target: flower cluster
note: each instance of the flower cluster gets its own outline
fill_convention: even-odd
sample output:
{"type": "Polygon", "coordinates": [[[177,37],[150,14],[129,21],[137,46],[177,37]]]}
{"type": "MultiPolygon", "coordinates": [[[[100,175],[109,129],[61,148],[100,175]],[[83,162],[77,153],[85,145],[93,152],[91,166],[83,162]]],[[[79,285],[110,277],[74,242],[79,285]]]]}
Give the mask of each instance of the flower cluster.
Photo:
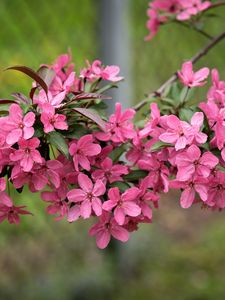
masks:
{"type": "MultiPolygon", "coordinates": [[[[91,227],[89,234],[95,236],[98,247],[102,249],[109,244],[111,237],[126,243],[131,232],[138,229],[138,223],[151,223],[153,212],[159,205],[160,193],[166,193],[171,189],[181,189],[180,203],[183,208],[188,208],[194,203],[202,202],[203,206],[215,209],[223,209],[225,205],[225,125],[224,121],[225,111],[225,82],[221,81],[216,70],[211,71],[213,84],[207,95],[207,101],[192,110],[189,119],[184,119],[176,108],[171,112],[161,114],[157,103],[150,103],[150,117],[141,127],[134,123],[135,110],[131,108],[122,111],[120,103],[116,103],[115,111],[108,119],[104,116],[105,104],[101,100],[109,98],[101,93],[123,78],[119,75],[119,68],[115,66],[104,66],[97,60],[77,73],[70,61],[70,55],[60,55],[55,64],[50,66],[44,65],[36,72],[24,67],[11,67],[30,75],[35,81],[28,97],[18,93],[14,95],[15,100],[1,100],[0,105],[9,105],[8,113],[3,109],[0,121],[0,222],[6,219],[11,223],[20,223],[20,215],[31,214],[23,205],[16,206],[6,191],[13,187],[20,193],[26,184],[32,193],[41,192],[41,199],[47,203],[47,213],[55,216],[56,220],[66,218],[69,222],[96,217],[98,222],[91,227]]],[[[185,110],[186,99],[190,90],[194,87],[204,86],[209,75],[209,68],[204,68],[194,73],[192,62],[185,62],[178,73],[182,86],[178,108],[185,110]]]]}
{"type": "Polygon", "coordinates": [[[149,3],[147,13],[148,18],[147,24],[147,28],[150,32],[148,36],[146,36],[145,40],[148,41],[152,39],[157,33],[160,26],[169,22],[174,21],[183,22],[188,21],[199,14],[207,9],[212,5],[211,1],[197,0],[155,0],[149,3]]]}

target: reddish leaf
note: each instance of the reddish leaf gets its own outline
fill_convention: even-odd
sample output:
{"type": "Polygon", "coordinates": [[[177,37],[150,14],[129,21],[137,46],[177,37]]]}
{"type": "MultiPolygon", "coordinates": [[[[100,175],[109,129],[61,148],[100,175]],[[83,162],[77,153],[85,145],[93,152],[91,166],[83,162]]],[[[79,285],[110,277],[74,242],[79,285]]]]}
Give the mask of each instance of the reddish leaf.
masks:
{"type": "Polygon", "coordinates": [[[33,100],[34,95],[37,88],[38,87],[34,87],[30,90],[30,94],[29,95],[32,100],[33,100]]]}
{"type": "Polygon", "coordinates": [[[41,66],[37,72],[38,74],[44,81],[47,84],[48,88],[51,84],[55,76],[55,71],[53,69],[49,69],[49,68],[45,66],[41,66]]]}
{"type": "Polygon", "coordinates": [[[72,100],[79,100],[94,99],[112,99],[112,97],[100,94],[94,93],[84,93],[76,95],[75,96],[72,100]]]}
{"type": "Polygon", "coordinates": [[[74,108],[72,109],[82,115],[91,120],[95,123],[104,131],[105,131],[105,121],[102,120],[100,116],[93,111],[94,110],[83,108],[74,108]]]}
{"type": "Polygon", "coordinates": [[[21,93],[13,93],[11,94],[17,101],[15,102],[21,103],[21,102],[26,104],[30,104],[30,99],[26,97],[26,96],[21,93]]]}
{"type": "Polygon", "coordinates": [[[46,94],[48,93],[48,87],[44,80],[38,75],[38,73],[33,70],[32,69],[25,66],[15,66],[4,69],[6,70],[15,70],[23,73],[27,75],[34,80],[42,87],[46,94]]]}
{"type": "Polygon", "coordinates": [[[0,99],[0,105],[7,104],[12,104],[17,102],[13,100],[4,99],[0,99]]]}

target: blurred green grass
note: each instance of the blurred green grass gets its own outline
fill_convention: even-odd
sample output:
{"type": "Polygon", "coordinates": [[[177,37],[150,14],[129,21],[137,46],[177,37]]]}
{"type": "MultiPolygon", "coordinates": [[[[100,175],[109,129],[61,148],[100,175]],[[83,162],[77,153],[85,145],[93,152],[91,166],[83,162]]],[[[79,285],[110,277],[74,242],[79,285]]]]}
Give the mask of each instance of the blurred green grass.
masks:
{"type": "MultiPolygon", "coordinates": [[[[0,243],[0,299],[7,300],[21,299],[36,300],[84,300],[88,299],[131,300],[141,299],[168,300],[219,300],[224,299],[225,287],[225,260],[224,256],[225,244],[224,234],[225,230],[224,213],[214,213],[203,211],[197,206],[185,211],[179,208],[178,195],[172,194],[162,199],[161,209],[155,212],[154,223],[150,225],[143,225],[127,244],[112,243],[107,250],[101,251],[96,248],[94,239],[88,237],[87,232],[92,222],[80,221],[75,224],[69,224],[65,221],[54,222],[52,217],[45,214],[45,203],[40,201],[38,195],[25,194],[15,195],[16,201],[28,205],[34,216],[23,217],[20,226],[12,226],[5,223],[1,224],[0,243]]],[[[0,32],[0,67],[4,68],[10,65],[21,64],[36,68],[42,63],[50,63],[61,53],[66,52],[67,48],[71,47],[73,58],[78,68],[82,66],[84,60],[97,57],[98,35],[97,29],[99,21],[97,6],[98,0],[39,1],[25,0],[0,0],[0,14],[2,25],[0,32]]],[[[151,43],[145,43],[143,39],[147,32],[145,27],[147,0],[131,0],[130,21],[132,44],[134,101],[143,98],[144,94],[155,89],[176,70],[180,67],[182,61],[192,56],[201,46],[207,42],[205,38],[176,25],[170,25],[163,27],[151,43]]],[[[31,81],[18,73],[6,72],[0,76],[1,84],[1,98],[9,96],[11,92],[20,91],[27,93],[31,81]]],[[[198,67],[202,66],[217,67],[221,73],[221,77],[225,78],[224,57],[224,42],[198,63],[198,67]]],[[[220,32],[224,26],[224,18],[220,18],[219,25],[212,19],[208,27],[212,33],[220,32]]],[[[219,15],[224,16],[225,9],[219,9],[219,15]]]]}

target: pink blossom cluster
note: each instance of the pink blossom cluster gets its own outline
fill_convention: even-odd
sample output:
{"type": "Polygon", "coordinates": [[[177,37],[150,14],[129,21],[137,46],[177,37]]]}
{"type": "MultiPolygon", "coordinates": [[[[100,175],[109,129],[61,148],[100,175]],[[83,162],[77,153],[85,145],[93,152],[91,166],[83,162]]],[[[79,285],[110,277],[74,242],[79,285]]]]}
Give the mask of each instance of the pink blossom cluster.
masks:
{"type": "MultiPolygon", "coordinates": [[[[20,215],[31,214],[23,205],[16,206],[8,193],[13,186],[20,193],[26,184],[31,193],[41,192],[41,199],[47,203],[47,213],[55,216],[56,220],[64,218],[71,222],[94,217],[98,220],[90,229],[89,234],[96,237],[97,246],[102,249],[108,245],[112,237],[123,242],[127,241],[131,232],[137,230],[140,223],[151,223],[153,212],[159,205],[160,193],[166,193],[171,189],[181,189],[180,203],[183,208],[188,208],[194,203],[201,202],[203,206],[215,209],[223,209],[225,205],[225,177],[224,173],[225,159],[224,113],[225,109],[225,82],[221,81],[216,70],[212,71],[213,84],[208,93],[206,103],[201,103],[193,113],[190,120],[182,120],[178,114],[161,114],[156,102],[150,105],[151,115],[143,127],[137,126],[134,121],[136,112],[131,107],[122,112],[121,103],[116,103],[115,111],[108,119],[100,114],[99,105],[104,97],[100,91],[105,81],[117,82],[123,78],[118,76],[119,68],[114,66],[103,66],[99,60],[90,64],[78,74],[74,70],[74,65],[70,63],[70,55],[61,55],[53,66],[44,66],[44,77],[38,77],[40,73],[35,73],[36,80],[29,98],[20,94],[10,105],[8,113],[0,119],[0,222],[6,219],[11,223],[20,223],[20,215]],[[41,78],[46,81],[47,87],[43,84],[41,78]]],[[[205,85],[210,70],[206,67],[194,73],[192,62],[185,62],[178,73],[181,83],[189,89],[205,85]]]]}
{"type": "Polygon", "coordinates": [[[148,41],[154,37],[158,31],[159,27],[163,24],[167,23],[172,20],[176,20],[182,22],[190,20],[193,17],[199,14],[211,6],[211,1],[197,0],[155,0],[149,3],[147,13],[148,18],[147,24],[147,28],[150,32],[148,36],[146,36],[145,40],[148,41]]]}

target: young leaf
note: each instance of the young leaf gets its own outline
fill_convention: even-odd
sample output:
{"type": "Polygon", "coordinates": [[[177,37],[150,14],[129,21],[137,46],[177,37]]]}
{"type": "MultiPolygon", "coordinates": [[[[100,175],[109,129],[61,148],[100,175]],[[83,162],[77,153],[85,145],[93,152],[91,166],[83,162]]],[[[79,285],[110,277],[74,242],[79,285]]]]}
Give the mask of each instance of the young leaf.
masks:
{"type": "Polygon", "coordinates": [[[16,101],[12,100],[10,100],[0,99],[0,105],[11,104],[16,103],[16,101]]]}
{"type": "Polygon", "coordinates": [[[42,87],[46,94],[48,93],[48,87],[44,80],[39,76],[39,74],[30,68],[25,66],[13,66],[5,69],[6,70],[15,70],[23,73],[27,75],[34,80],[42,87]]]}
{"type": "Polygon", "coordinates": [[[114,187],[118,187],[121,192],[124,192],[131,187],[130,186],[128,183],[124,182],[117,181],[119,182],[114,182],[109,186],[114,187]]]}
{"type": "Polygon", "coordinates": [[[82,100],[97,99],[111,99],[113,98],[102,94],[94,93],[80,93],[82,94],[78,94],[73,97],[72,100],[82,100]]]}
{"type": "Polygon", "coordinates": [[[44,81],[47,85],[48,87],[50,86],[52,82],[55,77],[55,71],[52,69],[47,68],[49,67],[43,66],[41,67],[40,67],[38,71],[37,72],[37,73],[44,81]]]}
{"type": "Polygon", "coordinates": [[[155,151],[161,148],[171,146],[171,144],[165,143],[161,141],[158,142],[156,142],[153,146],[152,144],[151,151],[155,151]]]}
{"type": "Polygon", "coordinates": [[[68,146],[66,142],[64,136],[59,133],[55,131],[48,133],[48,139],[50,143],[54,146],[62,153],[68,158],[69,157],[69,153],[68,146]]]}
{"type": "Polygon", "coordinates": [[[84,135],[90,133],[89,130],[87,130],[84,126],[77,124],[75,124],[72,126],[69,127],[73,129],[72,130],[66,132],[66,136],[69,138],[78,139],[84,135]]]}
{"type": "Polygon", "coordinates": [[[114,163],[118,161],[121,156],[125,151],[126,150],[126,146],[122,144],[122,145],[114,149],[109,155],[109,156],[112,160],[114,163]]]}
{"type": "Polygon", "coordinates": [[[140,179],[145,178],[148,174],[148,172],[143,170],[136,170],[132,171],[128,174],[122,177],[127,181],[138,181],[140,179]]]}
{"type": "Polygon", "coordinates": [[[194,113],[194,111],[189,108],[181,108],[179,112],[179,118],[183,121],[191,122],[190,121],[194,113]]]}
{"type": "Polygon", "coordinates": [[[98,114],[97,114],[90,109],[82,108],[73,108],[73,110],[82,115],[91,120],[95,123],[96,123],[104,132],[106,128],[105,127],[105,123],[98,114]]]}
{"type": "Polygon", "coordinates": [[[12,93],[11,95],[16,99],[18,103],[23,103],[27,105],[31,104],[31,103],[30,99],[26,97],[26,96],[21,93],[12,93]]]}

